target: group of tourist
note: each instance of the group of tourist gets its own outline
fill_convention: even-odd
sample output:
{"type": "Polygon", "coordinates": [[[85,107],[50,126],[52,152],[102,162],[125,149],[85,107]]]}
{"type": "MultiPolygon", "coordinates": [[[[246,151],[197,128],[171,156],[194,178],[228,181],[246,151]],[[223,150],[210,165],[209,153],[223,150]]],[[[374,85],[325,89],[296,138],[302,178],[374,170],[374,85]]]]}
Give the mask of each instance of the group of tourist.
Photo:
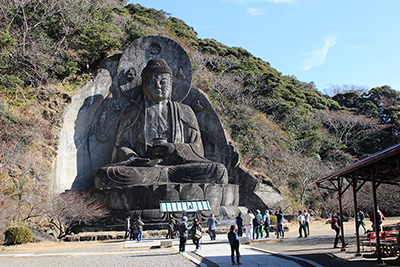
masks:
{"type": "MultiPolygon", "coordinates": [[[[261,214],[260,210],[257,209],[254,215],[250,209],[244,216],[241,212],[236,218],[236,222],[238,230],[238,236],[243,236],[243,230],[245,230],[246,237],[248,237],[251,239],[259,239],[264,237],[264,230],[265,232],[265,238],[270,238],[270,233],[271,219],[269,209],[265,210],[264,216],[261,214]]],[[[280,237],[284,238],[284,231],[283,227],[284,213],[280,208],[274,215],[276,216],[277,220],[276,238],[280,237]]],[[[309,228],[310,217],[308,213],[306,217],[307,227],[309,228]]]]}
{"type": "Polygon", "coordinates": [[[143,226],[145,225],[141,219],[141,217],[139,216],[134,219],[133,222],[129,216],[125,218],[125,239],[134,240],[138,240],[136,241],[142,243],[143,230],[143,226]]]}
{"type": "MultiPolygon", "coordinates": [[[[264,216],[258,209],[254,215],[250,209],[244,216],[240,212],[236,219],[236,225],[231,225],[229,229],[228,238],[231,249],[231,256],[232,264],[242,264],[240,263],[239,242],[239,237],[243,236],[243,230],[245,230],[246,236],[253,239],[258,239],[263,238],[263,233],[265,230],[265,238],[269,238],[269,234],[271,219],[269,210],[265,210],[264,216]],[[236,255],[236,263],[235,262],[235,253],[236,255]]],[[[175,234],[179,236],[179,253],[185,253],[185,249],[190,230],[192,234],[192,239],[195,246],[195,253],[200,247],[199,243],[203,233],[203,229],[197,218],[194,218],[192,224],[188,225],[186,216],[183,216],[181,221],[178,224],[172,217],[166,238],[174,238],[175,234]]],[[[142,242],[142,233],[144,224],[139,216],[131,223],[130,217],[127,217],[125,223],[125,239],[133,240],[137,239],[137,242],[142,242]]],[[[307,210],[301,211],[298,211],[297,220],[299,224],[299,238],[310,236],[310,215],[307,210]]],[[[339,241],[342,242],[341,229],[341,219],[340,214],[338,211],[337,214],[332,216],[331,223],[331,227],[335,232],[334,248],[338,248],[339,241]]],[[[211,240],[216,240],[216,225],[221,224],[212,213],[207,222],[208,232],[211,240]]],[[[284,238],[284,231],[283,226],[284,214],[281,208],[275,214],[277,221],[276,238],[280,237],[284,238]]],[[[367,231],[364,220],[365,216],[361,209],[357,207],[357,229],[362,226],[365,234],[367,231]]],[[[378,207],[378,227],[382,227],[382,222],[385,218],[378,207]]],[[[372,212],[369,219],[374,224],[374,213],[372,212]]],[[[345,242],[345,246],[349,245],[345,242]]]]}

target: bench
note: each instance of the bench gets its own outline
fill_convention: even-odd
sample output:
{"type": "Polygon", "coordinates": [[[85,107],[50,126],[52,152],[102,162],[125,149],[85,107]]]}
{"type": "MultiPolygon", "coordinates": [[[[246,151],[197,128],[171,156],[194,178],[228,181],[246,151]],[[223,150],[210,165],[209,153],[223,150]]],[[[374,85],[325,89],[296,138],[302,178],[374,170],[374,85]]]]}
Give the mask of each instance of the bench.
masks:
{"type": "MultiPolygon", "coordinates": [[[[385,231],[379,233],[380,245],[383,250],[387,252],[387,254],[393,255],[393,254],[397,253],[399,245],[398,239],[399,231],[385,231]]],[[[370,247],[371,252],[372,250],[372,246],[376,247],[377,242],[376,239],[376,234],[375,232],[371,232],[367,234],[368,240],[364,241],[361,241],[362,246],[362,250],[365,251],[365,250],[364,246],[367,245],[371,246],[370,247]]]]}
{"type": "MultiPolygon", "coordinates": [[[[379,233],[380,243],[384,242],[391,243],[398,243],[397,237],[399,234],[399,232],[397,231],[385,231],[379,233]]],[[[364,247],[365,245],[369,245],[369,246],[372,251],[372,246],[375,246],[376,248],[376,233],[374,232],[370,232],[367,234],[367,238],[369,238],[365,241],[361,241],[362,246],[362,250],[365,251],[364,247]]]]}

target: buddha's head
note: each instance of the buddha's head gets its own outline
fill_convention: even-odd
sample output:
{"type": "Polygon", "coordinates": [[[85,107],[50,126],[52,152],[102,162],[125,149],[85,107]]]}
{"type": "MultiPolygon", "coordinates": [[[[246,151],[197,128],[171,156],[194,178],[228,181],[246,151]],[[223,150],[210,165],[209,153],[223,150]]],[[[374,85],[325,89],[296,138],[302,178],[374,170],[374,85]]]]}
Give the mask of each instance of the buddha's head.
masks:
{"type": "Polygon", "coordinates": [[[172,91],[172,71],[164,59],[160,58],[151,59],[143,70],[141,76],[142,74],[143,90],[145,95],[150,101],[155,102],[159,102],[163,100],[170,100],[172,91]]]}

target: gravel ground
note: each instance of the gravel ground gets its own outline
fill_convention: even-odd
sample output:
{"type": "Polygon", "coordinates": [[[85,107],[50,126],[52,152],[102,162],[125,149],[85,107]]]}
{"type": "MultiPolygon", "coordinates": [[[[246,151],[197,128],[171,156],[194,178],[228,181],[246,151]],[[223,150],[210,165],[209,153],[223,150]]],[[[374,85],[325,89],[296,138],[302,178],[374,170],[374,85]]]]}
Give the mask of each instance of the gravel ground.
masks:
{"type": "Polygon", "coordinates": [[[33,243],[15,246],[2,246],[0,250],[0,266],[4,267],[27,266],[31,267],[54,266],[102,266],[111,267],[116,266],[120,267],[125,266],[153,266],[157,267],[166,266],[197,266],[197,265],[181,255],[172,248],[158,249],[160,248],[147,248],[125,249],[125,240],[110,240],[108,241],[67,242],[47,242],[33,243]],[[4,254],[13,254],[13,253],[21,255],[18,257],[5,257],[4,254]],[[39,254],[43,256],[36,256],[39,254]],[[35,255],[30,254],[35,253],[35,255]]]}
{"type": "Polygon", "coordinates": [[[129,251],[116,254],[109,254],[103,251],[104,255],[100,255],[96,253],[92,255],[86,255],[78,254],[74,256],[56,254],[53,256],[27,257],[0,257],[0,266],[4,267],[27,266],[34,267],[57,266],[102,266],[106,267],[137,266],[157,266],[155,267],[167,266],[188,267],[197,265],[182,256],[172,249],[160,250],[150,250],[146,251],[129,251]]]}

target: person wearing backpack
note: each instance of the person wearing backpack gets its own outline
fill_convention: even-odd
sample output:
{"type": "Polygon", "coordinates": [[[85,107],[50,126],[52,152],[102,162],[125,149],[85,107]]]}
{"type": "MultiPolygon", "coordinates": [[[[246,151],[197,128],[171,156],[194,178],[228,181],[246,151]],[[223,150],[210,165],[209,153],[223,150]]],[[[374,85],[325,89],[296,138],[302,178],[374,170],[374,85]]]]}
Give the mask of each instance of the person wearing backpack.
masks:
{"type": "Polygon", "coordinates": [[[367,230],[365,226],[365,221],[364,223],[365,216],[363,212],[362,212],[360,208],[357,208],[357,228],[358,230],[361,224],[364,230],[364,234],[368,233],[367,232],[367,230]]]}
{"type": "MultiPolygon", "coordinates": [[[[342,238],[343,238],[341,234],[341,219],[340,214],[338,211],[337,214],[334,216],[332,216],[331,228],[336,232],[334,244],[334,248],[339,248],[338,245],[339,238],[342,243],[342,238]]],[[[346,246],[349,244],[347,243],[344,245],[346,246]]]]}

